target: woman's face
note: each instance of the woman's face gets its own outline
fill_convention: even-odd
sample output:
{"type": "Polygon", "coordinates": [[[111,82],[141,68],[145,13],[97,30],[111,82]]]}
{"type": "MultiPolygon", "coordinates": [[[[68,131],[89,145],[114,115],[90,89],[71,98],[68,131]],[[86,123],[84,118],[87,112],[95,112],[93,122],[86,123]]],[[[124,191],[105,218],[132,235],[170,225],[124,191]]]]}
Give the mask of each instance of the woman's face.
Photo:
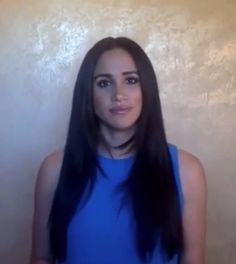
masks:
{"type": "Polygon", "coordinates": [[[114,48],[114,49],[104,52],[100,57],[97,63],[94,74],[93,97],[95,112],[99,120],[101,125],[113,130],[125,130],[133,128],[140,115],[142,108],[142,91],[136,66],[131,56],[127,51],[119,48],[114,48]]]}

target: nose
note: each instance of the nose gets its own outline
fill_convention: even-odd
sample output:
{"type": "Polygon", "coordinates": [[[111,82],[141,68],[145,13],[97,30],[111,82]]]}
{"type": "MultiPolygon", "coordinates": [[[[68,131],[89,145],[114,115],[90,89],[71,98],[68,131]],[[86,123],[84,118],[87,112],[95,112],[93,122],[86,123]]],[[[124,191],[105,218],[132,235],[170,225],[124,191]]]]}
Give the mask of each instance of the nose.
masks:
{"type": "Polygon", "coordinates": [[[112,101],[116,101],[117,102],[122,101],[127,99],[127,95],[122,83],[115,83],[113,92],[112,97],[112,101]]]}

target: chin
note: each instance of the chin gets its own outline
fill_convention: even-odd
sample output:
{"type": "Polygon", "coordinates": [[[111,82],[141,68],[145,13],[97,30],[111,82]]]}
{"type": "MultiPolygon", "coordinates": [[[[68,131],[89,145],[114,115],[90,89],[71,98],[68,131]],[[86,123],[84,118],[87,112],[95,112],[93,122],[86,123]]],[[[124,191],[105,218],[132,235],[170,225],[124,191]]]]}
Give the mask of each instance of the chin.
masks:
{"type": "Polygon", "coordinates": [[[131,122],[133,123],[127,123],[129,124],[125,123],[121,124],[123,123],[116,124],[118,123],[115,124],[113,123],[108,126],[114,130],[121,131],[123,131],[133,129],[136,125],[135,126],[135,122],[131,122]]]}
{"type": "Polygon", "coordinates": [[[108,118],[100,119],[101,123],[101,125],[107,128],[108,129],[115,131],[124,131],[131,130],[135,128],[137,123],[138,117],[136,118],[132,117],[134,118],[120,118],[122,119],[108,118]]]}

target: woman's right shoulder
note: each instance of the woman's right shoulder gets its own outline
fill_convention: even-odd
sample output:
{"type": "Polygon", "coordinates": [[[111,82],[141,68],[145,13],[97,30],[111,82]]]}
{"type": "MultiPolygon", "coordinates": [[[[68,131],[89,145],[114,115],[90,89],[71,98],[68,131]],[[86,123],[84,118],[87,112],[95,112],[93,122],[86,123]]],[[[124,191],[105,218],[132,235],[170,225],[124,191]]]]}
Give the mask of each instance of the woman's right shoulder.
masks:
{"type": "Polygon", "coordinates": [[[39,169],[39,170],[36,181],[36,192],[39,191],[47,192],[48,190],[54,191],[57,185],[59,179],[61,167],[62,165],[64,153],[64,149],[60,149],[51,153],[44,158],[39,169]]]}
{"type": "Polygon", "coordinates": [[[40,169],[42,169],[46,172],[52,173],[53,172],[58,172],[61,168],[63,158],[64,154],[64,149],[60,149],[51,153],[45,157],[41,164],[40,169]]]}
{"type": "Polygon", "coordinates": [[[47,229],[47,223],[51,208],[55,191],[58,183],[61,168],[63,160],[64,152],[63,148],[54,152],[45,157],[40,166],[36,180],[35,188],[34,203],[33,231],[32,234],[32,242],[31,263],[48,263],[48,264],[53,262],[43,262],[43,259],[51,259],[50,255],[51,256],[49,248],[49,237],[47,229]]]}

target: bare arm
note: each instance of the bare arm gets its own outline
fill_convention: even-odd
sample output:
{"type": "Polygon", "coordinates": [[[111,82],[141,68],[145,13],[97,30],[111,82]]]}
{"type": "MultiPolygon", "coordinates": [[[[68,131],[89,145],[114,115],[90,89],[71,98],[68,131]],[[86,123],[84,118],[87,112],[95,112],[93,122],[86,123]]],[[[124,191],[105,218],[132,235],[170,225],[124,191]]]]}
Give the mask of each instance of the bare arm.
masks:
{"type": "Polygon", "coordinates": [[[54,194],[57,184],[59,176],[62,159],[62,151],[56,152],[47,157],[43,162],[41,166],[37,177],[35,189],[34,206],[33,228],[32,233],[31,264],[54,264],[50,253],[49,246],[49,236],[48,232],[47,223],[51,207],[54,194]]]}
{"type": "Polygon", "coordinates": [[[184,237],[185,251],[181,263],[184,264],[205,264],[205,250],[206,242],[205,244],[206,236],[206,195],[207,197],[206,182],[205,175],[203,167],[199,160],[194,156],[184,151],[180,150],[179,153],[180,169],[181,179],[184,196],[184,204],[183,221],[184,237]]]}

